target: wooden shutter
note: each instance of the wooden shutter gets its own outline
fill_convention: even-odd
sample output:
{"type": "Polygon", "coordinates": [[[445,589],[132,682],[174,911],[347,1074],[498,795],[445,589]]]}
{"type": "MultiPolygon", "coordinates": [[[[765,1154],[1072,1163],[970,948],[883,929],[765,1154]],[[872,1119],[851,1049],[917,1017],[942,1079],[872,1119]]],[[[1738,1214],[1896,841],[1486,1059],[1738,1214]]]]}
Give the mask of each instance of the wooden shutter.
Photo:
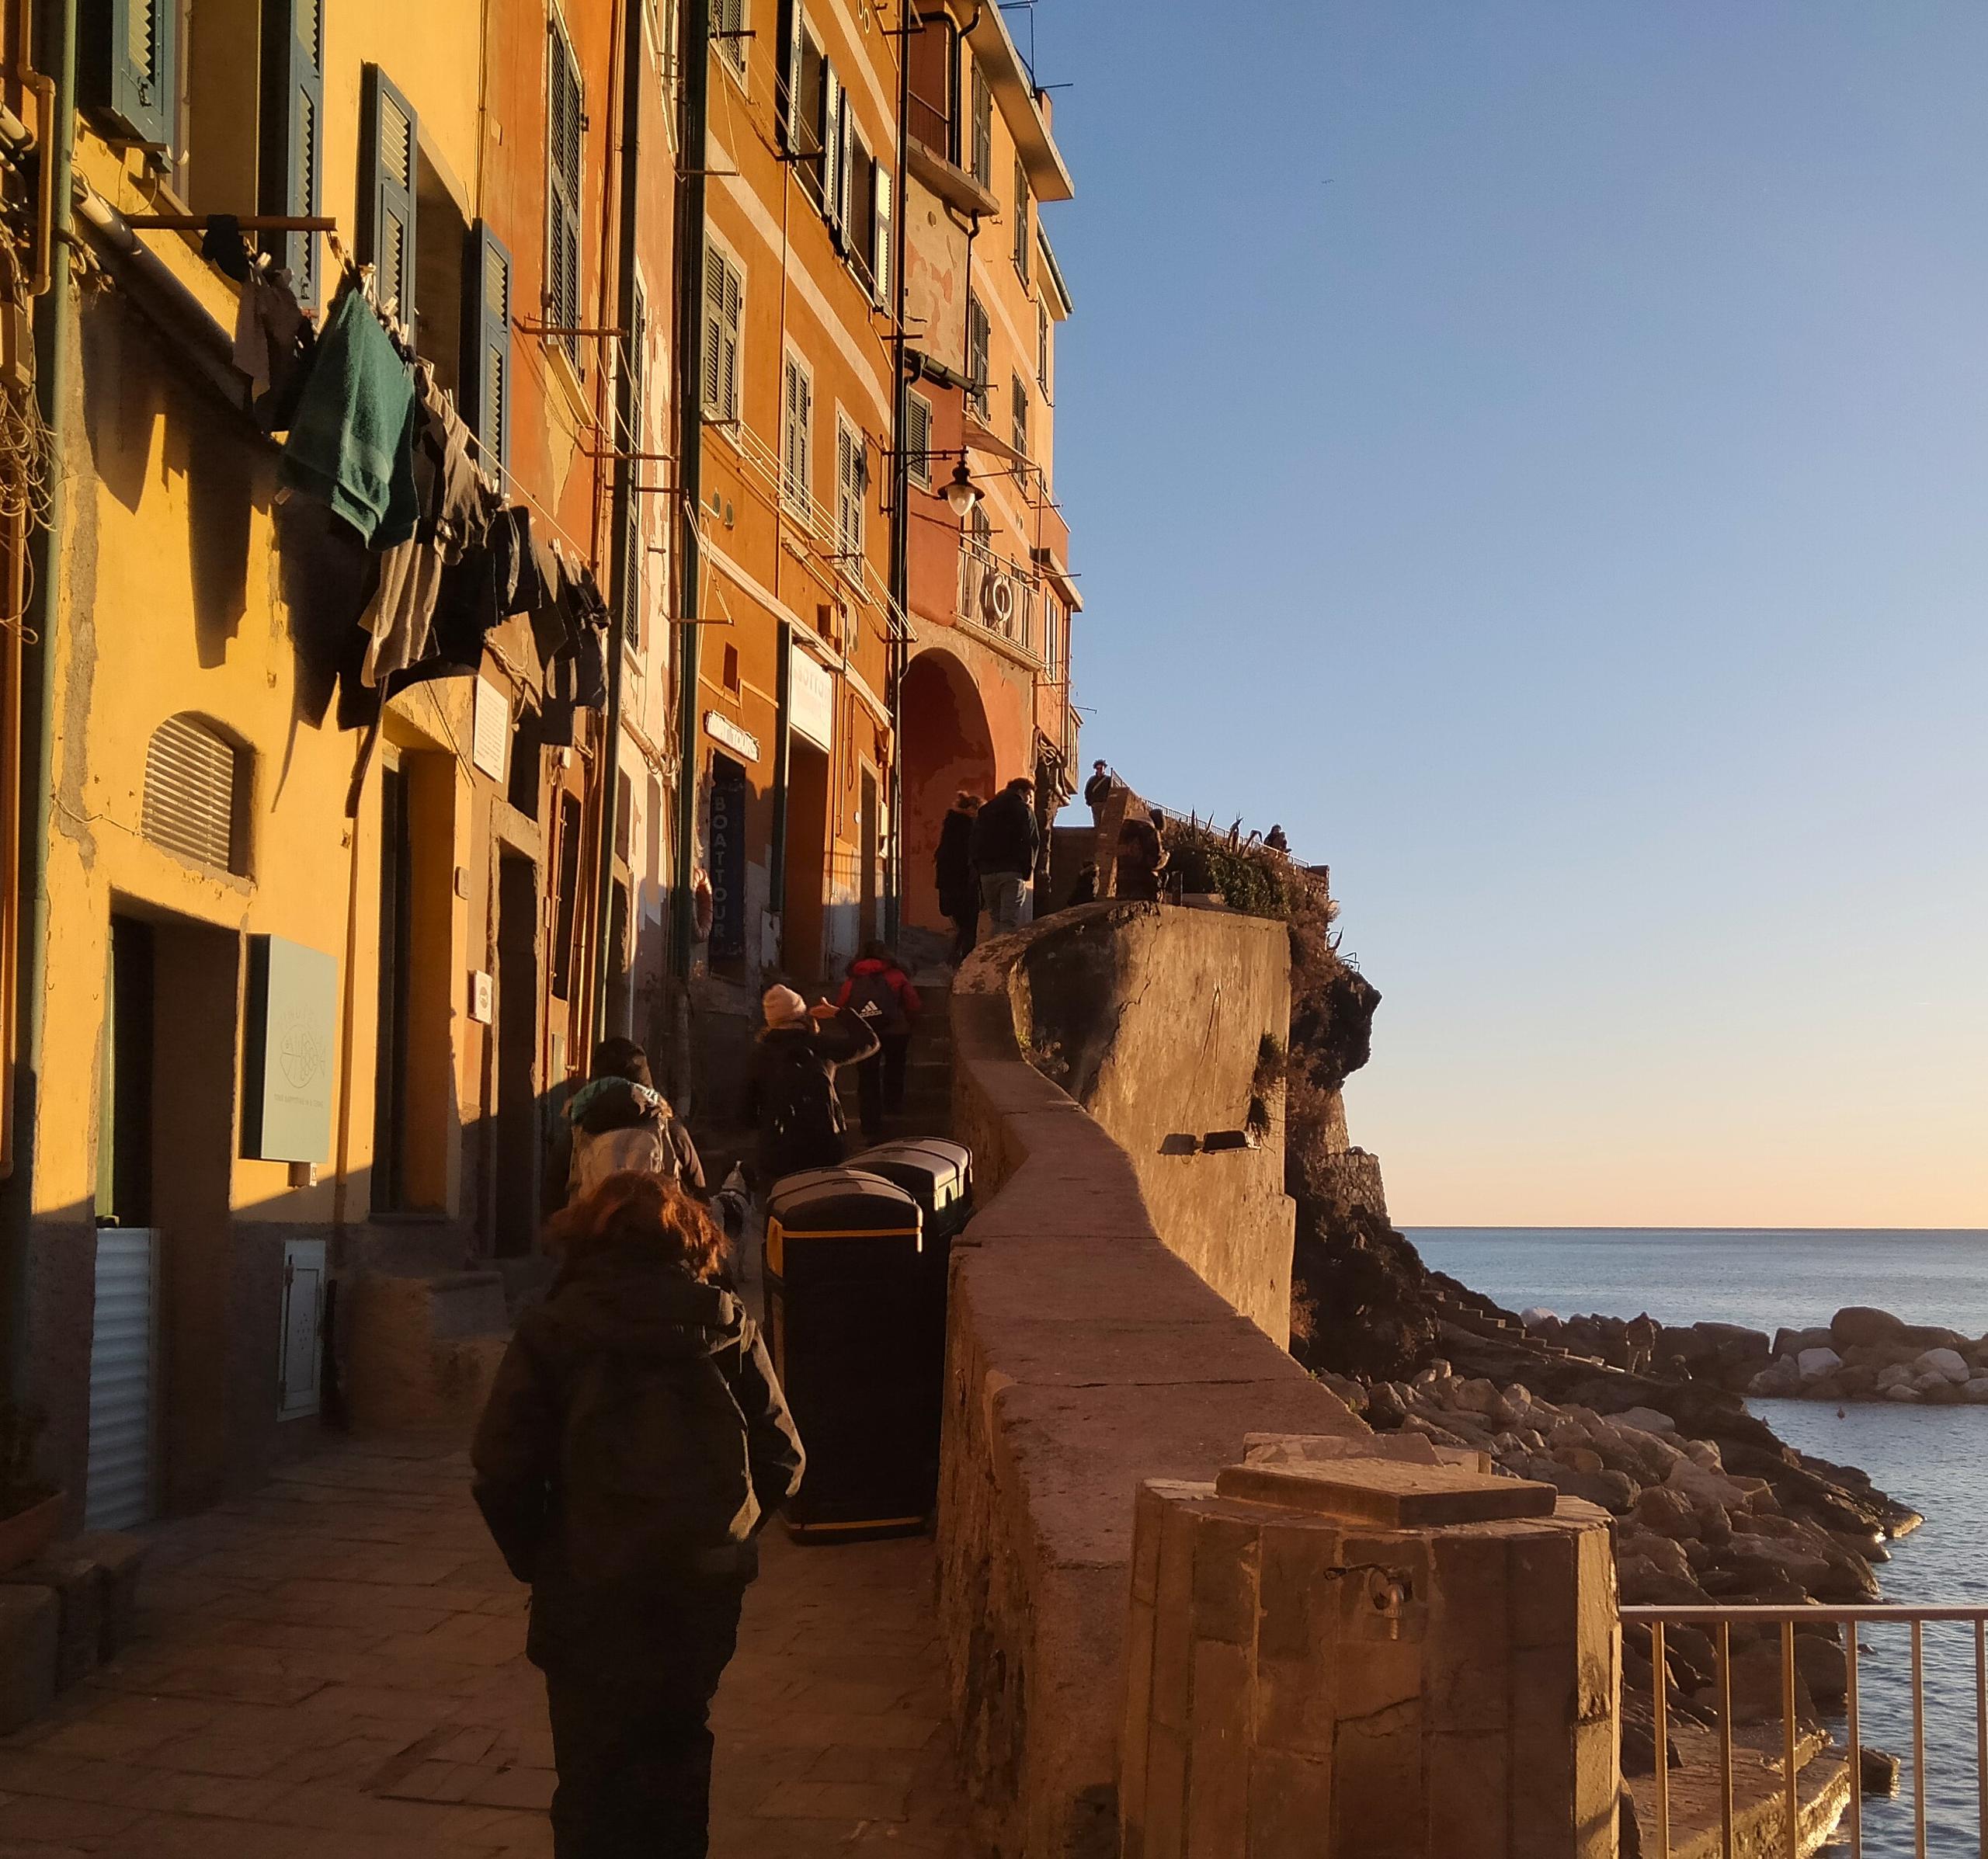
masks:
{"type": "Polygon", "coordinates": [[[1025,283],[1028,280],[1030,211],[1027,175],[1025,165],[1018,156],[1015,164],[1013,197],[1013,259],[1017,273],[1025,283]]]}
{"type": "Polygon", "coordinates": [[[1051,337],[1051,321],[1045,302],[1038,302],[1037,376],[1037,383],[1047,400],[1049,389],[1051,337]]]}
{"type": "Polygon", "coordinates": [[[978,297],[969,293],[968,301],[968,397],[972,408],[984,419],[986,415],[989,373],[989,353],[991,332],[987,313],[978,297]]]}
{"type": "Polygon", "coordinates": [[[832,66],[824,61],[823,73],[822,133],[822,210],[832,230],[839,230],[842,206],[846,198],[844,174],[846,151],[846,109],[842,85],[832,66]]]}
{"type": "Polygon", "coordinates": [[[972,106],[973,109],[971,167],[972,176],[984,186],[992,186],[992,109],[991,89],[977,61],[973,67],[972,106]]]}
{"type": "Polygon", "coordinates": [[[1012,414],[1012,443],[1016,451],[1026,457],[1028,454],[1028,403],[1027,391],[1020,376],[1011,377],[1012,414]]]}
{"type": "Polygon", "coordinates": [[[802,75],[805,29],[804,0],[784,0],[781,14],[781,50],[782,94],[777,99],[777,118],[781,146],[790,156],[802,154],[802,75]]]}
{"type": "Polygon", "coordinates": [[[892,175],[882,159],[874,164],[871,267],[874,290],[874,301],[881,306],[890,304],[893,237],[892,175]]]}
{"type": "Polygon", "coordinates": [[[363,171],[369,182],[361,189],[360,259],[375,266],[375,301],[411,332],[414,326],[415,262],[415,167],[419,119],[407,100],[376,64],[365,67],[362,128],[363,171]]]}
{"type": "Polygon", "coordinates": [[[465,355],[461,410],[487,468],[509,464],[509,406],[511,369],[511,295],[513,269],[510,254],[485,222],[479,220],[470,235],[465,269],[465,355]]]}
{"type": "Polygon", "coordinates": [[[720,49],[735,69],[742,75],[747,68],[748,43],[744,36],[744,0],[717,0],[712,9],[720,49]]]}
{"type": "Polygon", "coordinates": [[[929,488],[932,481],[930,457],[933,411],[930,403],[916,394],[907,392],[905,401],[905,419],[903,443],[909,477],[915,482],[929,488]]]}
{"type": "Polygon", "coordinates": [[[853,245],[855,229],[852,217],[854,179],[860,147],[855,133],[855,109],[846,88],[841,91],[834,224],[843,236],[843,242],[845,250],[853,245]]]}
{"type": "MultiPolygon", "coordinates": [[[[582,287],[580,276],[582,174],[584,134],[584,92],[576,59],[563,24],[555,14],[550,23],[547,175],[546,311],[548,322],[556,328],[572,330],[582,321],[582,287]]],[[[568,335],[556,339],[577,367],[582,354],[579,338],[568,335]]]]}
{"type": "Polygon", "coordinates": [[[739,417],[738,347],[743,285],[739,273],[721,252],[707,244],[704,317],[704,397],[706,417],[727,422],[739,417]]]}
{"type": "MultiPolygon", "coordinates": [[[[270,0],[263,44],[259,199],[262,211],[304,218],[318,215],[321,193],[323,99],[322,0],[270,0]]],[[[263,235],[262,248],[289,272],[299,301],[309,307],[318,302],[318,238],[312,233],[280,232],[263,235]]]]}
{"type": "MultiPolygon", "coordinates": [[[[642,526],[642,498],[630,495],[624,536],[622,604],[624,643],[639,658],[645,644],[644,589],[645,565],[642,526]]],[[[627,358],[630,384],[628,429],[622,443],[628,451],[638,453],[650,450],[646,397],[646,377],[648,308],[645,293],[638,280],[634,285],[627,358]]],[[[630,485],[641,484],[647,473],[645,462],[631,458],[623,464],[630,485]]]]}
{"type": "Polygon", "coordinates": [[[805,510],[811,495],[809,447],[812,421],[812,381],[798,358],[791,355],[786,358],[784,388],[784,422],[782,467],[783,488],[791,501],[805,510]]]}
{"type": "Polygon", "coordinates": [[[84,105],[123,137],[163,148],[169,144],[174,133],[178,85],[179,0],[94,0],[84,9],[78,70],[79,90],[84,105]]]}

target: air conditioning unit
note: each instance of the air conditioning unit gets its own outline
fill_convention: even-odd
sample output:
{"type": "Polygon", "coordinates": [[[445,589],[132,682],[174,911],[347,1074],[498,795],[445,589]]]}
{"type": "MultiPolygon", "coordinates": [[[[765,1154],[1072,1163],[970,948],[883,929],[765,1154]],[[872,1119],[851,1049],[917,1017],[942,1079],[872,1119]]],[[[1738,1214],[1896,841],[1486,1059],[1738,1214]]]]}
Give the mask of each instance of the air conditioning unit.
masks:
{"type": "Polygon", "coordinates": [[[1017,599],[1017,591],[1013,577],[1003,572],[990,568],[984,578],[981,596],[982,616],[989,625],[1006,632],[1013,627],[1017,599]]]}

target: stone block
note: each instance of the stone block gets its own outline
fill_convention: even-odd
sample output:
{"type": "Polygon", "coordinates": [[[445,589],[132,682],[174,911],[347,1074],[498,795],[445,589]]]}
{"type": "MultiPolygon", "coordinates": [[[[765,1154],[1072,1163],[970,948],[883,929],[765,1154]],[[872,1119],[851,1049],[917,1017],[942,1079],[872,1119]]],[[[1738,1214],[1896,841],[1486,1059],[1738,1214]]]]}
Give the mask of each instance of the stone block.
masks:
{"type": "Polygon", "coordinates": [[[1260,1654],[1266,1657],[1302,1660],[1309,1656],[1315,1640],[1313,1611],[1337,1579],[1342,1531],[1326,1520],[1293,1519],[1263,1534],[1259,1551],[1260,1654]]]}
{"type": "Polygon", "coordinates": [[[1131,1825],[1131,1809],[1143,1801],[1147,1784],[1148,1738],[1151,1717],[1155,1614],[1151,1600],[1142,1600],[1135,1593],[1131,1598],[1126,1645],[1125,1701],[1121,1739],[1118,1785],[1121,1799],[1128,1805],[1128,1826],[1131,1825]]]}
{"type": "Polygon", "coordinates": [[[1195,1647],[1193,1724],[1190,1748],[1184,1850],[1186,1859],[1233,1859],[1246,1846],[1250,1724],[1251,1659],[1247,1649],[1224,1641],[1198,1641],[1195,1647]]]}
{"type": "Polygon", "coordinates": [[[1156,1576],[1150,1711],[1154,1721],[1176,1729],[1186,1729],[1191,1702],[1193,1641],[1192,1608],[1196,1517],[1188,1504],[1170,1505],[1163,1519],[1156,1576]]]}
{"type": "Polygon", "coordinates": [[[1147,1782],[1142,1803],[1140,1859],[1185,1859],[1186,1819],[1188,1765],[1188,1741],[1183,1732],[1155,1722],[1149,1732],[1147,1782]]]}
{"type": "Polygon", "coordinates": [[[58,1641],[55,1684],[59,1691],[79,1681],[98,1663],[103,1633],[105,1574],[92,1558],[57,1551],[52,1546],[50,1553],[0,1576],[0,1586],[23,1585],[54,1591],[58,1600],[58,1641]]]}
{"type": "Polygon", "coordinates": [[[88,1558],[103,1572],[101,1637],[97,1657],[102,1661],[114,1658],[130,1644],[136,1632],[138,1588],[148,1548],[144,1539],[127,1532],[99,1531],[86,1533],[56,1545],[57,1551],[88,1558]]]}
{"type": "Polygon", "coordinates": [[[1573,1600],[1580,1563],[1579,1539],[1573,1531],[1549,1527],[1527,1534],[1510,1545],[1508,1567],[1508,1627],[1511,1644],[1515,1649],[1572,1642],[1575,1631],[1573,1600]]]}
{"type": "Polygon", "coordinates": [[[1517,1859],[1506,1842],[1509,1782],[1509,1745],[1503,1733],[1452,1734],[1435,1730],[1427,1739],[1429,1853],[1434,1859],[1517,1859]]]}
{"type": "Polygon", "coordinates": [[[1252,1754],[1248,1774],[1248,1837],[1246,1847],[1238,1850],[1249,1859],[1281,1859],[1315,1850],[1322,1829],[1331,1825],[1331,1770],[1329,1760],[1259,1746],[1252,1754]]]}
{"type": "Polygon", "coordinates": [[[52,1588],[21,1583],[0,1585],[0,1735],[9,1734],[48,1711],[56,1695],[61,1603],[52,1588]]]}
{"type": "Polygon", "coordinates": [[[1197,1517],[1192,1580],[1193,1632],[1197,1639],[1220,1640],[1240,1646],[1254,1643],[1259,1611],[1259,1533],[1256,1524],[1238,1514],[1224,1514],[1211,1506],[1201,1510],[1197,1517]]]}
{"type": "Polygon", "coordinates": [[[1365,1715],[1341,1718],[1336,1726],[1332,1757],[1331,1854],[1338,1859],[1425,1859],[1427,1854],[1427,1792],[1423,1784],[1423,1722],[1420,1702],[1409,1700],[1365,1715]]]}

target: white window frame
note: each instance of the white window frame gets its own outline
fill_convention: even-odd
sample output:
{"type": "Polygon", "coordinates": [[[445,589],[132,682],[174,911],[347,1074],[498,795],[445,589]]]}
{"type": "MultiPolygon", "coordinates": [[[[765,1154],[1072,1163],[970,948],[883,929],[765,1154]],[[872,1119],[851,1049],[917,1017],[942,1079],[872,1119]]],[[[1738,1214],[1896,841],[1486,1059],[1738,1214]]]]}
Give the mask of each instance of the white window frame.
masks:
{"type": "Polygon", "coordinates": [[[782,498],[789,510],[812,527],[812,416],[814,385],[813,373],[798,350],[790,342],[784,349],[782,380],[780,473],[782,498]],[[806,406],[798,429],[798,471],[791,479],[787,470],[788,435],[794,409],[790,389],[797,375],[806,394],[806,406]]]}

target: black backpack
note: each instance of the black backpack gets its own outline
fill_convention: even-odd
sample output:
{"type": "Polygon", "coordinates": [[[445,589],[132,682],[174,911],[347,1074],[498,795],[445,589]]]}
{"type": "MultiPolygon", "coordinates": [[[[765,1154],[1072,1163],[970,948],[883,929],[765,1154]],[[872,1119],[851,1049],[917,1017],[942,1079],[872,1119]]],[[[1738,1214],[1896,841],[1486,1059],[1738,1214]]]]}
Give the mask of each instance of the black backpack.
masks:
{"type": "Polygon", "coordinates": [[[608,1350],[589,1353],[579,1366],[566,1412],[561,1448],[560,1499],[568,1571],[584,1583],[610,1583],[636,1579],[673,1565],[690,1565],[700,1553],[746,1542],[758,1520],[744,1417],[718,1361],[707,1353],[663,1354],[608,1350]]]}
{"type": "Polygon", "coordinates": [[[891,970],[852,978],[849,1009],[876,1034],[896,1034],[907,1030],[908,1022],[901,998],[891,982],[891,970]]]}

